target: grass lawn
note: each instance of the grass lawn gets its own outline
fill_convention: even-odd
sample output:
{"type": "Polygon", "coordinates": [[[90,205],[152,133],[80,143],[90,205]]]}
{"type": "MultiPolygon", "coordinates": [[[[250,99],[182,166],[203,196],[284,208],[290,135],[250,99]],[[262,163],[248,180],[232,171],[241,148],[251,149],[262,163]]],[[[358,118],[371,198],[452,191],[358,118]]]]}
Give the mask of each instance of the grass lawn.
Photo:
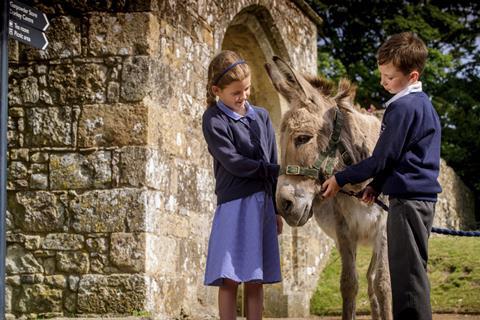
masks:
{"type": "MultiPolygon", "coordinates": [[[[429,242],[429,260],[428,267],[431,284],[431,298],[433,313],[480,313],[480,238],[441,236],[433,236],[429,242]]],[[[311,300],[311,313],[318,315],[336,315],[341,314],[341,298],[339,286],[340,272],[340,261],[338,251],[334,249],[329,261],[320,278],[318,286],[311,300]]],[[[359,293],[357,299],[357,314],[370,314],[370,309],[367,292],[366,274],[371,252],[370,248],[359,247],[357,260],[360,280],[359,293]]]]}

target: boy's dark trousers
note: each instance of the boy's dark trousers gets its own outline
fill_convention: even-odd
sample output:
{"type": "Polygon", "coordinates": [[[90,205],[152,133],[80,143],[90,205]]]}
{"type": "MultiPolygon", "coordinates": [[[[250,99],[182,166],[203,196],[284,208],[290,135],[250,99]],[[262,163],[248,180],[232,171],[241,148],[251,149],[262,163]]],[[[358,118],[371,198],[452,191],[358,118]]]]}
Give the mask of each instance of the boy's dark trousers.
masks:
{"type": "Polygon", "coordinates": [[[393,320],[431,320],[432,316],[430,300],[430,286],[426,271],[428,258],[428,241],[434,217],[435,202],[390,198],[389,214],[387,221],[388,253],[392,290],[393,320]]]}

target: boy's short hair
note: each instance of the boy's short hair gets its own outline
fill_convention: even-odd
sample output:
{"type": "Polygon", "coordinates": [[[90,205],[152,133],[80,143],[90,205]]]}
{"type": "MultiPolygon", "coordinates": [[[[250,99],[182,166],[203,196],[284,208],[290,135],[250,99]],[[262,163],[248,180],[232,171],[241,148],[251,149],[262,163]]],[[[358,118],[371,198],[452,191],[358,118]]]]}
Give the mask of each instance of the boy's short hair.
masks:
{"type": "Polygon", "coordinates": [[[421,74],[424,68],[427,59],[428,51],[425,44],[417,35],[412,32],[403,32],[401,33],[395,34],[389,37],[380,47],[377,54],[377,60],[379,65],[391,63],[406,75],[416,69],[421,74]]]}

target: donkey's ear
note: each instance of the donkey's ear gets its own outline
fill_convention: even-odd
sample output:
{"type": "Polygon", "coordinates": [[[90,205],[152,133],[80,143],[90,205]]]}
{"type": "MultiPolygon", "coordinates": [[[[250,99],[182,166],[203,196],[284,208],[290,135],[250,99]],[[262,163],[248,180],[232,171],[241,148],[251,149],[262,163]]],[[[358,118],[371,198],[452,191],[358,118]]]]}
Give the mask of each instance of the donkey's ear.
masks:
{"type": "Polygon", "coordinates": [[[343,78],[339,81],[337,94],[334,96],[334,100],[335,100],[339,108],[349,112],[353,112],[354,108],[353,106],[356,93],[357,86],[351,83],[348,79],[343,78]]]}
{"type": "Polygon", "coordinates": [[[293,95],[299,95],[306,99],[307,95],[307,91],[304,84],[305,80],[290,67],[290,65],[280,58],[276,56],[273,57],[273,65],[267,63],[265,67],[269,76],[277,90],[284,95],[287,100],[293,95]]]}

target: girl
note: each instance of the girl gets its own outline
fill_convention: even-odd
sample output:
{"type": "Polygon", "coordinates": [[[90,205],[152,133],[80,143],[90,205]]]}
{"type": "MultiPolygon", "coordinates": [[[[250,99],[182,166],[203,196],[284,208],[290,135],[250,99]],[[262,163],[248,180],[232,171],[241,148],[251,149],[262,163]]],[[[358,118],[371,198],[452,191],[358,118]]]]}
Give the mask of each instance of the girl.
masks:
{"type": "Polygon", "coordinates": [[[207,100],[208,107],[203,116],[203,133],[214,162],[214,171],[216,182],[217,207],[211,230],[204,284],[219,287],[218,299],[220,319],[236,319],[236,296],[239,283],[245,283],[246,307],[247,319],[261,319],[263,307],[263,283],[281,282],[278,241],[277,236],[282,231],[282,221],[280,216],[275,214],[274,200],[277,177],[279,169],[274,131],[266,110],[252,105],[247,101],[250,91],[250,70],[245,61],[232,51],[223,51],[211,61],[208,71],[207,100]]]}

